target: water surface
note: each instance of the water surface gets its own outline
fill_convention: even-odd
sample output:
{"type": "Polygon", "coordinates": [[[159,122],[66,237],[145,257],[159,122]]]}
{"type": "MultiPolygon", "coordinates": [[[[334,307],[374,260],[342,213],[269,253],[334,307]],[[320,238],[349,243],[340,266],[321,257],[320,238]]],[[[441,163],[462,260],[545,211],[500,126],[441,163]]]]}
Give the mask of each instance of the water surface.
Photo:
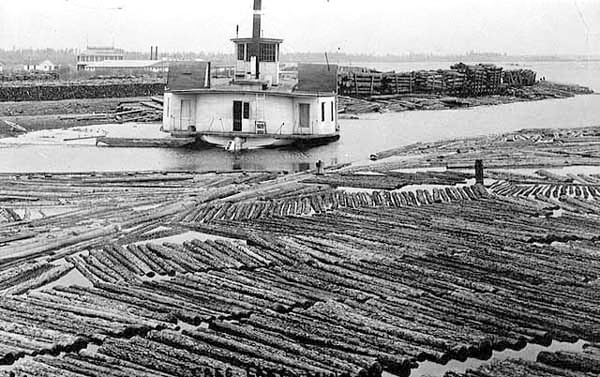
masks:
{"type": "MultiPolygon", "coordinates": [[[[465,137],[513,131],[525,128],[546,128],[600,126],[600,95],[589,95],[566,99],[516,103],[503,105],[439,111],[416,111],[410,112],[360,115],[361,120],[341,120],[341,139],[335,143],[306,150],[253,150],[236,155],[217,149],[96,148],[89,141],[71,142],[66,145],[57,145],[50,142],[39,143],[34,145],[8,144],[0,140],[0,172],[108,171],[161,170],[284,170],[295,171],[313,168],[316,161],[321,160],[327,165],[367,160],[371,154],[421,141],[426,142],[449,138],[465,137]]],[[[503,62],[498,64],[510,69],[525,68],[533,69],[549,80],[586,85],[600,92],[600,62],[503,62]]],[[[409,70],[447,68],[451,63],[439,62],[418,63],[352,63],[359,66],[368,66],[383,70],[411,71],[409,70]]],[[[155,136],[157,127],[153,126],[142,132],[155,136]]],[[[139,131],[146,126],[138,126],[139,131]]]]}

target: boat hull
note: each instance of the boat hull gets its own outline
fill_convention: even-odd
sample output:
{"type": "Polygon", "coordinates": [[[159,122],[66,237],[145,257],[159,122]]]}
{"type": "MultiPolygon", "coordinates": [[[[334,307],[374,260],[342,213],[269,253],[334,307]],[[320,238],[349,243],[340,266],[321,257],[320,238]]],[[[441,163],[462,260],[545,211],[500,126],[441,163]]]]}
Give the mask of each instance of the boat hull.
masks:
{"type": "Polygon", "coordinates": [[[339,135],[332,135],[314,136],[309,138],[305,137],[273,137],[267,136],[257,137],[255,136],[251,137],[228,135],[201,134],[197,137],[205,143],[223,148],[230,151],[249,150],[254,149],[287,147],[285,146],[310,147],[330,143],[339,140],[339,135]]]}
{"type": "Polygon", "coordinates": [[[196,138],[174,138],[176,137],[151,139],[137,138],[98,137],[96,140],[96,145],[104,147],[139,148],[180,148],[190,146],[196,142],[196,138]]]}

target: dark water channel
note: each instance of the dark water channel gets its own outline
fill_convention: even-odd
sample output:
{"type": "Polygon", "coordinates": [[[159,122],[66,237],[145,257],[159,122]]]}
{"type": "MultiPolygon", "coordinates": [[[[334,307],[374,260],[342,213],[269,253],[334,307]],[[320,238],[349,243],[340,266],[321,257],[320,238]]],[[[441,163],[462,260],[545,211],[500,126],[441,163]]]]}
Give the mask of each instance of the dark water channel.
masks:
{"type": "MultiPolygon", "coordinates": [[[[410,377],[423,377],[427,376],[436,377],[441,377],[447,372],[464,372],[469,369],[476,369],[483,365],[496,361],[511,359],[520,359],[530,361],[536,361],[537,356],[540,352],[545,351],[551,352],[566,351],[579,352],[583,351],[583,347],[586,342],[582,340],[575,343],[569,343],[554,341],[548,346],[533,344],[529,344],[520,350],[515,350],[493,351],[492,357],[487,360],[482,360],[470,358],[463,362],[455,360],[451,360],[447,364],[442,365],[432,362],[425,362],[419,363],[419,367],[411,371],[410,377]]],[[[389,377],[394,376],[388,373],[383,373],[389,377]]]]}

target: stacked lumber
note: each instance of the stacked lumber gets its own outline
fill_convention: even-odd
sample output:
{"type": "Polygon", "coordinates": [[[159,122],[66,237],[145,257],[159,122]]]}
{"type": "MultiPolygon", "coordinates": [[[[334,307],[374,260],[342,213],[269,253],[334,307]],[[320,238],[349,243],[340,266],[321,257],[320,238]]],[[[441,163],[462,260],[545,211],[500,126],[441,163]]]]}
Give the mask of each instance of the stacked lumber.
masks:
{"type": "Polygon", "coordinates": [[[519,69],[517,70],[508,70],[504,71],[501,75],[502,83],[512,87],[517,87],[530,86],[536,84],[536,72],[528,69],[519,69]]]}
{"type": "Polygon", "coordinates": [[[416,71],[415,74],[415,92],[432,93],[438,93],[444,91],[444,84],[443,73],[439,71],[416,71]]]}
{"type": "Polygon", "coordinates": [[[119,104],[115,111],[114,117],[118,123],[131,122],[151,122],[162,121],[163,115],[163,99],[158,97],[151,97],[150,101],[136,102],[135,103],[129,102],[124,102],[119,104]]]}
{"type": "Polygon", "coordinates": [[[352,95],[358,97],[369,96],[376,94],[381,94],[383,91],[383,75],[380,73],[369,73],[348,72],[344,73],[340,73],[338,80],[338,92],[342,95],[352,95]]]}
{"type": "Polygon", "coordinates": [[[451,70],[442,70],[445,92],[449,94],[458,95],[463,94],[465,86],[467,82],[467,75],[459,71],[451,70]]]}
{"type": "Polygon", "coordinates": [[[435,93],[465,96],[479,96],[504,93],[507,87],[520,88],[536,84],[535,72],[528,70],[508,71],[504,73],[503,68],[490,64],[467,65],[460,62],[449,69],[431,70],[423,70],[408,72],[388,72],[384,73],[364,71],[360,72],[340,72],[339,79],[339,94],[348,96],[361,97],[379,95],[422,93],[435,93]]]}
{"type": "Polygon", "coordinates": [[[413,72],[402,72],[400,73],[392,72],[390,73],[385,73],[383,77],[384,93],[393,93],[397,94],[406,93],[412,93],[416,90],[415,75],[413,72]]]}
{"type": "Polygon", "coordinates": [[[492,64],[486,64],[468,65],[461,63],[454,65],[451,68],[465,75],[465,94],[473,96],[478,96],[486,94],[495,94],[501,92],[502,75],[503,69],[492,64]]]}
{"type": "Polygon", "coordinates": [[[26,71],[21,72],[4,72],[0,73],[0,82],[26,81],[36,81],[34,82],[43,81],[58,80],[60,75],[56,72],[44,72],[26,71]]]}
{"type": "Polygon", "coordinates": [[[104,80],[72,81],[74,82],[64,81],[28,82],[7,82],[0,84],[0,101],[43,101],[73,99],[98,98],[140,97],[144,96],[163,95],[165,83],[161,79],[155,80],[136,80],[104,80]]]}

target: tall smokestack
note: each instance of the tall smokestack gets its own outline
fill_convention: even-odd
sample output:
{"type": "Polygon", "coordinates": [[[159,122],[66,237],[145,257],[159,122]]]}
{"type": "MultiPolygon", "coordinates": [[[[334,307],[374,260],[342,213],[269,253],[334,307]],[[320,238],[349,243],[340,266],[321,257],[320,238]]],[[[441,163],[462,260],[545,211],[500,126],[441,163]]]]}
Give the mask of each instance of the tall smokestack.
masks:
{"type": "Polygon", "coordinates": [[[261,24],[262,10],[262,0],[254,0],[254,5],[253,28],[253,33],[252,37],[254,42],[251,44],[250,55],[256,57],[256,61],[255,72],[256,70],[255,78],[259,80],[260,74],[260,58],[259,60],[260,52],[261,24]]]}
{"type": "Polygon", "coordinates": [[[159,49],[158,46],[155,46],[155,60],[159,60],[159,51],[158,53],[159,49]]]}
{"type": "Polygon", "coordinates": [[[154,48],[155,47],[151,46],[150,59],[150,60],[154,60],[154,48]]]}
{"type": "Polygon", "coordinates": [[[253,39],[257,39],[261,37],[261,18],[262,4],[262,0],[254,0],[254,9],[253,30],[253,36],[252,34],[253,39]]]}

